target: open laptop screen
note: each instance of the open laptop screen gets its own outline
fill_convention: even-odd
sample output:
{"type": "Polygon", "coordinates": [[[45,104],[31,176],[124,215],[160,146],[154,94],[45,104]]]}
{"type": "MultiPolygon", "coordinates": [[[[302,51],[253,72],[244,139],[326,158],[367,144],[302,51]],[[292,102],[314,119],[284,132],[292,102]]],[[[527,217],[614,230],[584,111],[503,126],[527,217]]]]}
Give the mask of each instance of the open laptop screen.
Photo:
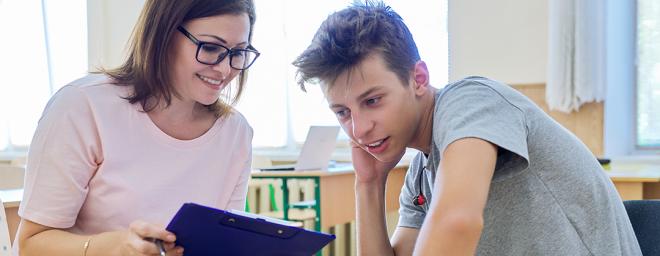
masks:
{"type": "Polygon", "coordinates": [[[275,165],[271,167],[261,168],[261,170],[269,171],[284,170],[326,170],[336,145],[336,139],[339,132],[339,126],[310,126],[306,139],[303,145],[296,163],[292,165],[275,165]]]}

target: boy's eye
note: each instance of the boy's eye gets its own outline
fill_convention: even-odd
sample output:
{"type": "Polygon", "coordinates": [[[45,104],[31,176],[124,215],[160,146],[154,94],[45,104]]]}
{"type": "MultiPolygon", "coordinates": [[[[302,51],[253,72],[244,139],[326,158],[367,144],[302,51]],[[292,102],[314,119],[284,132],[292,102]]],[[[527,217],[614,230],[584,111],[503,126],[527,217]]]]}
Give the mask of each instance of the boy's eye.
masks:
{"type": "Polygon", "coordinates": [[[342,118],[346,117],[348,115],[348,111],[346,110],[338,110],[340,111],[336,111],[335,113],[337,117],[342,118]]]}
{"type": "Polygon", "coordinates": [[[372,105],[378,103],[380,99],[380,97],[374,97],[376,98],[371,98],[366,100],[366,104],[368,105],[372,105]]]}

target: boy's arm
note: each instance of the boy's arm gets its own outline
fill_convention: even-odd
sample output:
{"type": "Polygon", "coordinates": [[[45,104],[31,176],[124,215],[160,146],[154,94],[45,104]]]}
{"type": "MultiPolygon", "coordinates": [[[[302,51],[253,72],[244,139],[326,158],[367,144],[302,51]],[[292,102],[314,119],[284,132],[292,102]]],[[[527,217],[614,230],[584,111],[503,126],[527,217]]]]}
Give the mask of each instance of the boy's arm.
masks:
{"type": "Polygon", "coordinates": [[[388,174],[398,161],[399,157],[396,162],[380,162],[356,144],[352,142],[352,159],[355,170],[356,177],[355,184],[357,220],[357,247],[358,255],[384,255],[382,256],[394,255],[395,252],[389,240],[386,226],[385,213],[385,187],[388,174]]]}
{"type": "Polygon", "coordinates": [[[374,193],[368,193],[369,188],[375,188],[375,186],[366,186],[362,187],[358,186],[356,191],[357,201],[357,225],[358,255],[412,255],[415,243],[420,229],[401,227],[397,227],[390,242],[388,238],[388,234],[385,221],[384,200],[384,196],[378,196],[384,194],[384,188],[382,192],[374,193]]]}
{"type": "Polygon", "coordinates": [[[489,189],[495,167],[498,147],[488,142],[475,138],[463,138],[450,144],[443,153],[436,177],[433,193],[434,197],[431,207],[420,232],[415,247],[415,255],[474,255],[479,241],[483,226],[483,213],[488,196],[489,189]]]}
{"type": "Polygon", "coordinates": [[[357,217],[356,221],[357,245],[357,249],[358,255],[382,255],[384,256],[395,255],[389,240],[386,226],[385,213],[385,182],[378,181],[373,183],[361,183],[358,178],[356,181],[356,205],[357,217]]]}
{"type": "Polygon", "coordinates": [[[403,227],[396,227],[395,231],[391,240],[392,245],[395,255],[412,255],[417,238],[420,230],[415,228],[403,227]]]}

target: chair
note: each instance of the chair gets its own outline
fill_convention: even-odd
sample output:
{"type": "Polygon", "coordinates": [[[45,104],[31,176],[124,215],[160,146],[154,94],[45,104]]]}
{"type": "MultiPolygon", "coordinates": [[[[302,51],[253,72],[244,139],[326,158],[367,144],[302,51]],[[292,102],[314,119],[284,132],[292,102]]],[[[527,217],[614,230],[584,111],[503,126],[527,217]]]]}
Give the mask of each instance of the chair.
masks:
{"type": "Polygon", "coordinates": [[[3,206],[0,210],[0,256],[10,256],[11,254],[11,245],[9,233],[8,222],[7,222],[5,210],[2,201],[1,197],[0,199],[0,206],[3,206]]]}
{"type": "Polygon", "coordinates": [[[640,246],[643,255],[660,255],[660,200],[629,200],[623,202],[640,246]]]}

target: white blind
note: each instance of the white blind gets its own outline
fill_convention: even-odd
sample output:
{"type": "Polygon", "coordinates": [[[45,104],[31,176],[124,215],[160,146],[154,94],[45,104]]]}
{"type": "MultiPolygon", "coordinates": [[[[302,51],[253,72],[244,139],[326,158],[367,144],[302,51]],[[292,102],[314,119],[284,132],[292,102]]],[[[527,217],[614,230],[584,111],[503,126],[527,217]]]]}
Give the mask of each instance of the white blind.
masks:
{"type": "Polygon", "coordinates": [[[654,0],[638,0],[637,13],[637,92],[637,146],[641,148],[660,148],[660,1],[654,0]]]}

